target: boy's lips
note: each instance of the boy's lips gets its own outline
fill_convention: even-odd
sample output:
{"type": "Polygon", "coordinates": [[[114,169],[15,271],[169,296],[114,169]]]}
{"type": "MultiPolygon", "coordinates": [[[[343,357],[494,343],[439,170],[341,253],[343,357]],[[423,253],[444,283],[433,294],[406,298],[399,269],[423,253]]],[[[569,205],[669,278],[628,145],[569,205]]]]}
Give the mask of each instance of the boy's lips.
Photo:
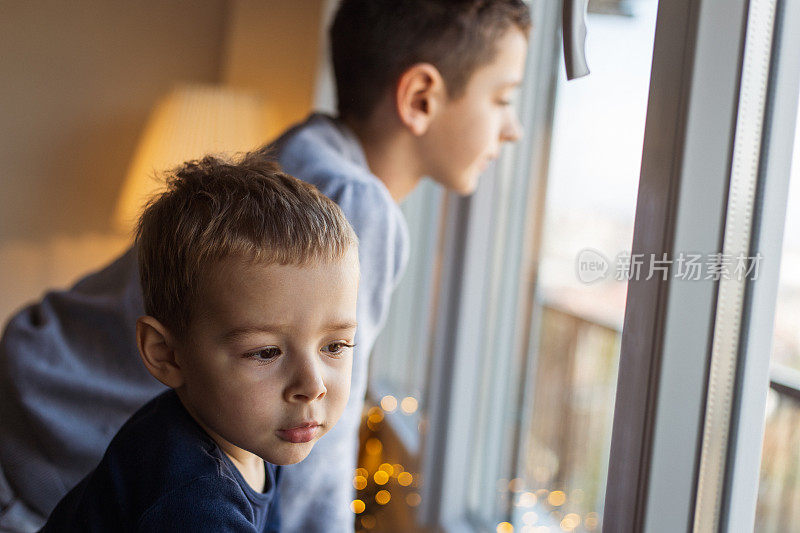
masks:
{"type": "Polygon", "coordinates": [[[288,429],[280,429],[276,431],[277,435],[283,440],[293,443],[302,443],[309,442],[314,439],[320,427],[319,423],[311,421],[288,429]]]}

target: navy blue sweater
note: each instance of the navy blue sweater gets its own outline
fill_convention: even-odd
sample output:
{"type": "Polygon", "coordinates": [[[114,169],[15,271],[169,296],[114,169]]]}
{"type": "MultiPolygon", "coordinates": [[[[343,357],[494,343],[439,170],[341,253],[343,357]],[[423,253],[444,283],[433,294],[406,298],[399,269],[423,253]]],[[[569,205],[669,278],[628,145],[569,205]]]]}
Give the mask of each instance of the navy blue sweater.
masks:
{"type": "Polygon", "coordinates": [[[188,414],[174,391],[169,390],[145,405],[127,421],[113,439],[99,465],[59,502],[42,531],[47,532],[88,531],[203,531],[226,532],[278,532],[280,519],[277,483],[280,468],[266,462],[266,480],[264,493],[257,492],[250,487],[230,460],[211,438],[188,414]]]}

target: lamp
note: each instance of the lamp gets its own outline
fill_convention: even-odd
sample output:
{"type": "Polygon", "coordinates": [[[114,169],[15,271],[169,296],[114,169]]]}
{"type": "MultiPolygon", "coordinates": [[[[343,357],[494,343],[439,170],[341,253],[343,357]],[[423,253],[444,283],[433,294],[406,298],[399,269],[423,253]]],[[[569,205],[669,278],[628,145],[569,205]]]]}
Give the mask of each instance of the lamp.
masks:
{"type": "Polygon", "coordinates": [[[158,174],[188,160],[197,159],[209,153],[241,152],[260,147],[268,138],[265,106],[261,98],[251,93],[225,87],[206,85],[185,85],[177,87],[159,102],[152,112],[129,169],[115,210],[113,224],[118,231],[128,232],[133,227],[145,202],[155,193],[163,188],[164,183],[157,178],[158,174]]]}

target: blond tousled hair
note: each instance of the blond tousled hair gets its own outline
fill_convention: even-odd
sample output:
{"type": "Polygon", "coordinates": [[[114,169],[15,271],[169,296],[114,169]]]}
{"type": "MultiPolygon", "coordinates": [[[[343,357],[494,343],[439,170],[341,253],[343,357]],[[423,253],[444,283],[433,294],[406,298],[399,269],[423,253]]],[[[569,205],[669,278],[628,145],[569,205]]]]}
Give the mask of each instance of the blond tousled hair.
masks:
{"type": "Polygon", "coordinates": [[[229,256],[236,256],[259,263],[305,265],[310,263],[341,260],[359,241],[338,205],[312,186],[281,171],[278,165],[265,152],[251,152],[233,161],[210,156],[186,163],[167,174],[166,191],[151,199],[140,217],[136,231],[139,270],[146,313],[160,321],[179,337],[187,331],[203,278],[213,264],[229,256]]]}

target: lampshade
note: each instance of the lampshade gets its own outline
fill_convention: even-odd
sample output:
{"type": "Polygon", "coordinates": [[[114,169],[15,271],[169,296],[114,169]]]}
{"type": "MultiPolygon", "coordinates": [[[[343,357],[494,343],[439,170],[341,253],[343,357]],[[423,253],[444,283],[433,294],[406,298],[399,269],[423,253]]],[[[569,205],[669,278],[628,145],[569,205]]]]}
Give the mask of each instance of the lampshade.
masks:
{"type": "Polygon", "coordinates": [[[220,86],[188,85],[177,87],[158,103],[151,114],[128,171],[114,215],[114,225],[117,230],[127,232],[133,228],[144,204],[152,195],[163,188],[163,172],[185,161],[200,158],[207,154],[228,154],[251,150],[264,144],[267,140],[267,124],[265,107],[261,98],[251,93],[220,86]]]}

